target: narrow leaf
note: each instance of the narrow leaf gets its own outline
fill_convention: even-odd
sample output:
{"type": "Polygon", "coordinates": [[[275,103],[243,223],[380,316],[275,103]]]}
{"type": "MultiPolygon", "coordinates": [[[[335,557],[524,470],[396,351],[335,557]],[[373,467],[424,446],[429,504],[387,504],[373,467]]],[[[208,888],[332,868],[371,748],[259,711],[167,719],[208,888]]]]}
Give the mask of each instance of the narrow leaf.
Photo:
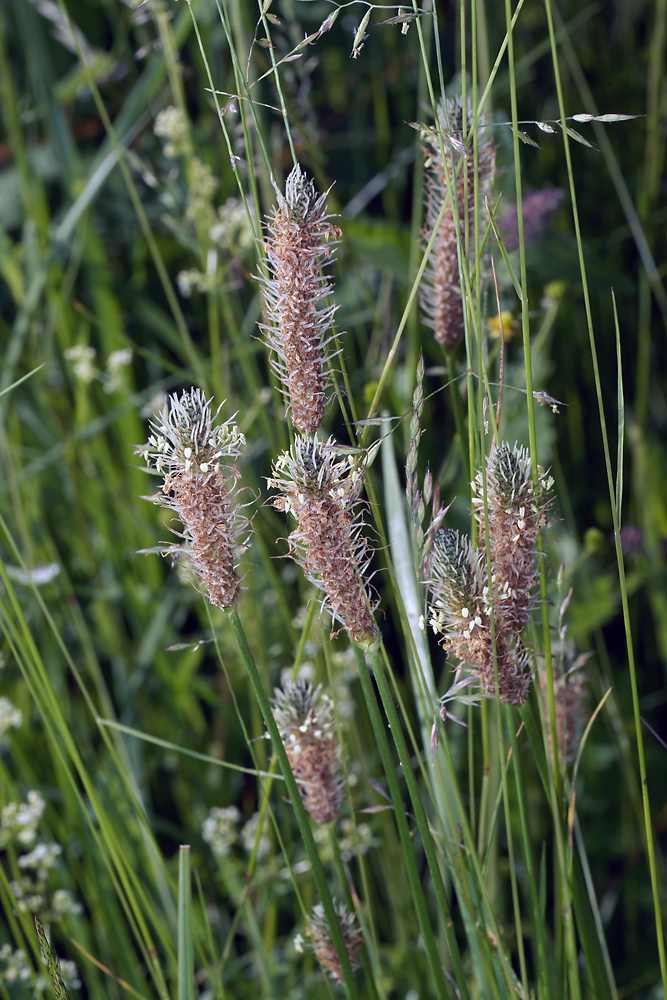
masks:
{"type": "Polygon", "coordinates": [[[194,957],[192,915],[192,903],[190,869],[190,845],[180,845],[179,850],[178,913],[178,926],[177,930],[178,946],[178,1000],[194,1000],[194,957]]]}
{"type": "Polygon", "coordinates": [[[368,780],[372,787],[387,800],[390,801],[390,797],[388,793],[380,783],[375,779],[369,776],[368,780]]]}
{"type": "Polygon", "coordinates": [[[623,476],[624,470],[623,466],[624,450],[625,418],[625,411],[622,364],[620,333],[615,296],[612,289],[612,298],[615,326],[617,363],[617,401],[618,421],[617,446],[616,502],[618,523],[620,529],[622,514],[623,486],[623,476]]]}

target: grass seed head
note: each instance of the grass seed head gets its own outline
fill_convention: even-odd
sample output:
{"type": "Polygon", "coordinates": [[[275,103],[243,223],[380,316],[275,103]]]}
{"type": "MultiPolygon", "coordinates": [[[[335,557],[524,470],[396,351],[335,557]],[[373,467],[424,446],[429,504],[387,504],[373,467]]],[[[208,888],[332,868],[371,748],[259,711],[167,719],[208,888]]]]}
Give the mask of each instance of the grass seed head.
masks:
{"type": "MultiPolygon", "coordinates": [[[[343,982],[344,976],[322,904],[316,904],[313,908],[309,929],[309,935],[312,939],[313,949],[322,966],[331,978],[339,982],[343,982]]],[[[359,931],[355,926],[355,914],[349,912],[344,903],[340,902],[336,907],[341,932],[351,967],[353,971],[360,967],[358,955],[362,944],[362,937],[359,931]]]]}
{"type": "Polygon", "coordinates": [[[513,704],[522,704],[527,695],[530,681],[528,657],[517,637],[502,631],[495,617],[495,665],[493,634],[491,628],[489,593],[484,559],[481,550],[474,550],[468,538],[449,528],[442,528],[436,532],[430,557],[431,577],[428,581],[432,594],[429,624],[445,649],[453,651],[479,681],[482,692],[491,698],[495,693],[495,669],[497,665],[499,700],[513,704]]]}
{"type": "Polygon", "coordinates": [[[231,419],[214,427],[215,417],[211,414],[210,403],[199,388],[168,397],[166,409],[150,421],[151,433],[147,444],[135,450],[142,455],[151,471],[163,476],[162,492],[155,497],[155,502],[174,511],[183,524],[182,543],[163,547],[164,554],[174,554],[183,559],[202,583],[212,604],[225,608],[237,604],[241,582],[237,570],[238,557],[245,548],[252,527],[239,502],[237,483],[240,474],[234,462],[246,440],[231,419]]]}
{"type": "Polygon", "coordinates": [[[334,289],[321,269],[331,258],[340,230],[331,223],[326,208],[326,194],[318,195],[312,183],[297,164],[287,178],[284,196],[278,191],[278,203],[268,223],[266,250],[269,275],[260,278],[265,304],[266,323],[261,325],[273,355],[273,367],[287,389],[294,426],[302,433],[315,433],[325,414],[327,382],[324,367],[329,330],[333,321],[335,305],[321,305],[334,289]]]}
{"type": "MultiPolygon", "coordinates": [[[[528,450],[515,444],[512,448],[505,442],[494,446],[487,460],[487,495],[489,538],[493,571],[493,588],[494,610],[499,630],[519,636],[530,619],[538,573],[537,535],[547,525],[549,505],[548,492],[552,484],[551,477],[540,470],[537,497],[532,477],[530,456],[528,450]]],[[[483,482],[480,470],[473,485],[473,503],[482,535],[485,529],[483,482]]]]}
{"type": "MultiPolygon", "coordinates": [[[[443,204],[447,204],[423,277],[419,296],[423,322],[433,329],[436,340],[445,348],[452,349],[462,340],[464,333],[464,304],[461,288],[459,266],[459,239],[463,267],[467,268],[475,259],[475,159],[471,131],[475,119],[469,103],[465,116],[461,99],[454,98],[438,106],[438,131],[427,133],[424,140],[425,170],[425,219],[421,243],[425,249],[436,226],[443,204]],[[453,197],[448,193],[448,174],[453,197]],[[464,140],[464,118],[466,135],[464,140]]],[[[488,129],[479,128],[477,147],[477,204],[481,206],[493,183],[495,172],[495,147],[488,129]]],[[[484,125],[484,116],[479,116],[478,126],[484,125]]]]}
{"type": "Polygon", "coordinates": [[[343,796],[342,768],[339,744],[331,700],[322,693],[321,685],[314,689],[306,680],[287,681],[282,689],[276,689],[273,710],[293,773],[300,783],[299,788],[305,807],[317,824],[329,823],[337,819],[343,796]]]}
{"type": "Polygon", "coordinates": [[[373,615],[376,602],[364,577],[373,556],[368,542],[363,535],[359,496],[363,483],[363,463],[355,463],[351,456],[340,457],[332,437],[324,444],[313,436],[296,437],[292,450],[277,458],[269,484],[280,492],[272,501],[276,508],[290,513],[297,520],[297,527],[289,536],[290,554],[302,567],[308,580],[323,591],[334,620],[340,621],[355,641],[374,642],[378,635],[373,615]]]}

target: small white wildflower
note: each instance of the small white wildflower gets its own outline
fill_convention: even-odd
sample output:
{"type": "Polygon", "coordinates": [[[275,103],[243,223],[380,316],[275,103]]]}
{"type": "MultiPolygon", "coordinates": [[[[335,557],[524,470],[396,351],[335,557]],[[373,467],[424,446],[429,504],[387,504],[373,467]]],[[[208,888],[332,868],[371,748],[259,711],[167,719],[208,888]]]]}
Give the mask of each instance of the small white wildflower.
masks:
{"type": "Polygon", "coordinates": [[[0,959],[5,962],[6,966],[4,971],[0,971],[0,979],[4,979],[7,983],[16,982],[23,982],[28,981],[31,977],[30,969],[27,965],[26,960],[25,953],[22,949],[18,949],[12,952],[10,945],[6,944],[0,951],[0,959]]]}
{"type": "Polygon", "coordinates": [[[157,115],[154,127],[154,132],[156,136],[169,140],[165,143],[164,150],[165,157],[174,158],[188,151],[189,145],[189,138],[187,121],[182,113],[178,108],[172,106],[163,110],[157,115]]]}
{"type": "Polygon", "coordinates": [[[232,846],[238,838],[237,825],[242,817],[236,805],[223,808],[213,807],[202,826],[202,837],[210,845],[211,849],[216,856],[223,856],[229,853],[232,846]]]}
{"type": "Polygon", "coordinates": [[[59,915],[80,915],[83,911],[83,906],[75,899],[74,895],[70,890],[59,889],[54,892],[52,900],[52,908],[55,913],[59,915]]]}
{"type": "Polygon", "coordinates": [[[60,968],[62,977],[65,984],[69,989],[79,989],[82,985],[79,976],[78,969],[74,961],[65,959],[60,959],[60,968]]]}
{"type": "Polygon", "coordinates": [[[28,792],[27,802],[19,804],[12,802],[8,803],[2,810],[0,814],[0,846],[7,844],[15,834],[20,844],[27,845],[33,843],[36,838],[36,827],[45,809],[45,802],[39,792],[32,790],[28,792]]]}
{"type": "Polygon", "coordinates": [[[85,384],[90,384],[99,374],[93,363],[96,353],[94,348],[86,345],[80,344],[64,350],[64,356],[67,360],[72,362],[72,369],[75,376],[85,384]]]}
{"type": "MultiPolygon", "coordinates": [[[[260,817],[260,812],[255,812],[251,818],[246,822],[241,831],[241,838],[244,849],[247,854],[251,854],[255,847],[256,835],[260,817]]],[[[265,831],[268,825],[265,818],[264,826],[257,847],[256,859],[261,860],[269,854],[271,849],[271,842],[265,831]]]]}
{"type": "Polygon", "coordinates": [[[254,247],[254,237],[243,202],[239,199],[229,198],[224,205],[218,208],[218,220],[209,230],[210,239],[231,253],[240,256],[254,247]]]}
{"type": "Polygon", "coordinates": [[[107,368],[104,381],[104,391],[109,394],[121,390],[124,384],[124,369],[131,363],[133,354],[131,348],[123,348],[111,353],[107,360],[107,368]]]}
{"type": "Polygon", "coordinates": [[[21,855],[18,860],[18,867],[23,868],[40,869],[46,876],[46,871],[54,867],[57,859],[62,852],[62,847],[58,844],[53,842],[48,844],[44,843],[37,844],[35,848],[28,854],[21,855]]]}
{"type": "Polygon", "coordinates": [[[12,704],[8,698],[0,697],[0,740],[3,736],[10,728],[17,728],[21,726],[23,721],[22,712],[12,704]]]}

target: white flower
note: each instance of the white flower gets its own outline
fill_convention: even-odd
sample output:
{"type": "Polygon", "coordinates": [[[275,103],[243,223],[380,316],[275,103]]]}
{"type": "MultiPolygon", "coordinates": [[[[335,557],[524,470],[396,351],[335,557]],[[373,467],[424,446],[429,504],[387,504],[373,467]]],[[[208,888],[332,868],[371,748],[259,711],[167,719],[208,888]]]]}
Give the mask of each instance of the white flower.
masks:
{"type": "Polygon", "coordinates": [[[224,807],[226,808],[213,807],[202,826],[202,837],[210,846],[215,855],[222,856],[228,854],[232,846],[238,838],[236,827],[242,816],[236,806],[224,807]]]}
{"type": "MultiPolygon", "coordinates": [[[[260,812],[255,812],[251,818],[243,827],[241,831],[241,838],[245,852],[251,854],[254,849],[258,824],[260,816],[260,812]]],[[[264,831],[267,827],[267,823],[265,818],[264,827],[257,846],[256,860],[261,860],[271,851],[271,843],[269,838],[264,831]]]]}
{"type": "Polygon", "coordinates": [[[46,870],[53,868],[56,864],[56,860],[62,852],[62,847],[58,844],[54,842],[48,844],[44,843],[39,844],[28,854],[21,855],[18,860],[18,866],[21,868],[28,868],[46,870]]]}
{"type": "Polygon", "coordinates": [[[68,360],[72,362],[72,369],[75,376],[86,384],[90,384],[97,377],[98,372],[93,363],[96,353],[95,349],[87,345],[79,344],[65,350],[64,357],[68,360]]]}
{"type": "Polygon", "coordinates": [[[23,719],[22,712],[14,706],[8,698],[0,697],[0,740],[9,728],[17,728],[21,726],[23,719]]]}

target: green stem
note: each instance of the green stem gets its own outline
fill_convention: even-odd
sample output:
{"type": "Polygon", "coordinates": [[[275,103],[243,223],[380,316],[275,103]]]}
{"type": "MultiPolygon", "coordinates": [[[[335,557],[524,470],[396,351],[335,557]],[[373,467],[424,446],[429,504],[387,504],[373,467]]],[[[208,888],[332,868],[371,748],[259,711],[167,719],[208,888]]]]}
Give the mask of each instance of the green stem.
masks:
{"type": "MultiPolygon", "coordinates": [[[[359,676],[394,808],[394,814],[403,849],[410,883],[420,928],[440,997],[446,994],[442,976],[441,963],[426,906],[426,901],[417,870],[408,825],[387,737],[361,646],[355,645],[359,676]]],[[[435,853],[428,822],[412,770],[410,757],[390,691],[379,647],[365,648],[368,654],[402,766],[432,877],[437,900],[443,920],[454,973],[463,1000],[468,997],[465,977],[440,870],[435,853]]]]}
{"type": "Polygon", "coordinates": [[[565,120],[565,111],[550,0],[545,0],[554,71],[567,165],[585,308],[605,459],[615,540],[632,697],[636,741],[639,764],[645,827],[645,834],[652,893],[659,959],[663,989],[667,995],[667,960],[657,871],[640,714],[636,670],[623,557],[620,538],[620,511],[616,506],[615,493],[594,330],[578,214],[573,172],[565,120]]]}
{"type": "Polygon", "coordinates": [[[453,352],[449,350],[445,350],[446,363],[449,383],[450,383],[450,393],[455,423],[463,464],[466,481],[470,482],[470,461],[468,441],[461,397],[458,389],[456,369],[453,352]]]}
{"type": "Polygon", "coordinates": [[[232,607],[226,610],[239,650],[247,670],[286,785],[306,851],[310,861],[314,879],[323,907],[343,973],[346,992],[350,1000],[358,1000],[357,988],[335,909],[324,871],[311,830],[309,819],[302,801],[268,697],[265,691],[236,608],[232,607]]]}

